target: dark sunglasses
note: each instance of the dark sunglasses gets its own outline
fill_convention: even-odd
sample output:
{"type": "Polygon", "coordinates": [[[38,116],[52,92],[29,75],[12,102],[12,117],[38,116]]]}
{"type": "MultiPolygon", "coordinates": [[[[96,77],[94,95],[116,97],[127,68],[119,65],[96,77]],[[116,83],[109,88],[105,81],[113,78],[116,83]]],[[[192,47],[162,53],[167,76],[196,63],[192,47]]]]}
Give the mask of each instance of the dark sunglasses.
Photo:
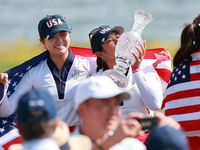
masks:
{"type": "Polygon", "coordinates": [[[109,27],[110,28],[108,25],[105,25],[101,26],[92,30],[89,34],[90,43],[92,41],[92,37],[97,34],[98,31],[104,28],[105,28],[109,27]]]}

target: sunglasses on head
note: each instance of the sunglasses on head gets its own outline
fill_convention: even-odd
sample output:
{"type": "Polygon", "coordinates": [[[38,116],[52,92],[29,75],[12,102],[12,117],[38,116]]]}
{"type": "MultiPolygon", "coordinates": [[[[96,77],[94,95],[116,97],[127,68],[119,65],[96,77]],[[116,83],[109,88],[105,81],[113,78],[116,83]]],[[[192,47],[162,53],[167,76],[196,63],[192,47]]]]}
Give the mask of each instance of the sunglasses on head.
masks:
{"type": "Polygon", "coordinates": [[[102,29],[107,28],[107,27],[110,28],[108,25],[105,25],[101,26],[92,30],[89,34],[90,43],[92,41],[92,37],[97,34],[98,31],[102,29]]]}

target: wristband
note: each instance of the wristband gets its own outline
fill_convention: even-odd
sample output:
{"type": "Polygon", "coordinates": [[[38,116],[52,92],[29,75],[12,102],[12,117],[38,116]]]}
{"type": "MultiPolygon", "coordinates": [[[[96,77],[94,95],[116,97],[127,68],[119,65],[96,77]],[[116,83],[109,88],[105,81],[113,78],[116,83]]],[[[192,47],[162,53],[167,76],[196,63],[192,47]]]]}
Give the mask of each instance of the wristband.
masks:
{"type": "Polygon", "coordinates": [[[139,67],[135,67],[131,66],[133,72],[134,71],[139,71],[140,69],[140,65],[139,67]]]}

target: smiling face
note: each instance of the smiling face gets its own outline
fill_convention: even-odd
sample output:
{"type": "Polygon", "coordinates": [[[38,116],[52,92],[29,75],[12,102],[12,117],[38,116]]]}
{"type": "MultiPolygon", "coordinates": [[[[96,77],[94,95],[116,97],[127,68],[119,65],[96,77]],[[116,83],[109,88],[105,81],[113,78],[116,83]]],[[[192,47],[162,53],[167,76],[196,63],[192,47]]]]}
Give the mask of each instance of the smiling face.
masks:
{"type": "Polygon", "coordinates": [[[120,37],[120,35],[119,34],[115,32],[111,32],[106,40],[101,46],[103,50],[103,51],[100,52],[96,52],[96,55],[101,58],[105,59],[105,61],[108,66],[108,67],[112,69],[112,67],[116,64],[115,61],[115,49],[118,41],[120,37]]]}
{"type": "Polygon", "coordinates": [[[47,48],[49,52],[51,57],[67,57],[69,52],[70,40],[69,32],[65,31],[60,31],[54,35],[51,39],[45,39],[44,37],[44,40],[40,39],[40,40],[45,47],[47,48]]]}
{"type": "Polygon", "coordinates": [[[84,125],[88,126],[90,129],[90,130],[95,130],[97,135],[102,134],[104,134],[110,130],[114,130],[116,129],[119,122],[120,117],[122,113],[121,109],[119,107],[120,102],[117,97],[117,96],[109,98],[105,99],[102,99],[92,98],[87,101],[79,106],[79,107],[81,110],[80,114],[82,118],[83,124],[84,125]]]}

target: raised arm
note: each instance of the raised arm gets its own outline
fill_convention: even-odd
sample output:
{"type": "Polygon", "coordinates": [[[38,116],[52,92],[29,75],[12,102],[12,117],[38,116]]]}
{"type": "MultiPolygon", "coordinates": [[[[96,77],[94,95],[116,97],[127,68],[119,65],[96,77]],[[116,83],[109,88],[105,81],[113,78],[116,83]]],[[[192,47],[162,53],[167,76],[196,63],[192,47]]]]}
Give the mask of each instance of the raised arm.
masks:
{"type": "Polygon", "coordinates": [[[147,108],[148,108],[151,110],[155,111],[159,109],[160,109],[162,102],[163,98],[162,91],[162,87],[161,82],[157,73],[154,68],[151,64],[147,65],[143,63],[142,63],[146,50],[146,42],[144,41],[143,45],[141,42],[140,45],[141,49],[138,47],[135,48],[139,51],[139,56],[136,56],[133,52],[133,56],[134,54],[136,60],[134,64],[132,64],[133,80],[135,80],[136,83],[143,101],[147,108]]]}

